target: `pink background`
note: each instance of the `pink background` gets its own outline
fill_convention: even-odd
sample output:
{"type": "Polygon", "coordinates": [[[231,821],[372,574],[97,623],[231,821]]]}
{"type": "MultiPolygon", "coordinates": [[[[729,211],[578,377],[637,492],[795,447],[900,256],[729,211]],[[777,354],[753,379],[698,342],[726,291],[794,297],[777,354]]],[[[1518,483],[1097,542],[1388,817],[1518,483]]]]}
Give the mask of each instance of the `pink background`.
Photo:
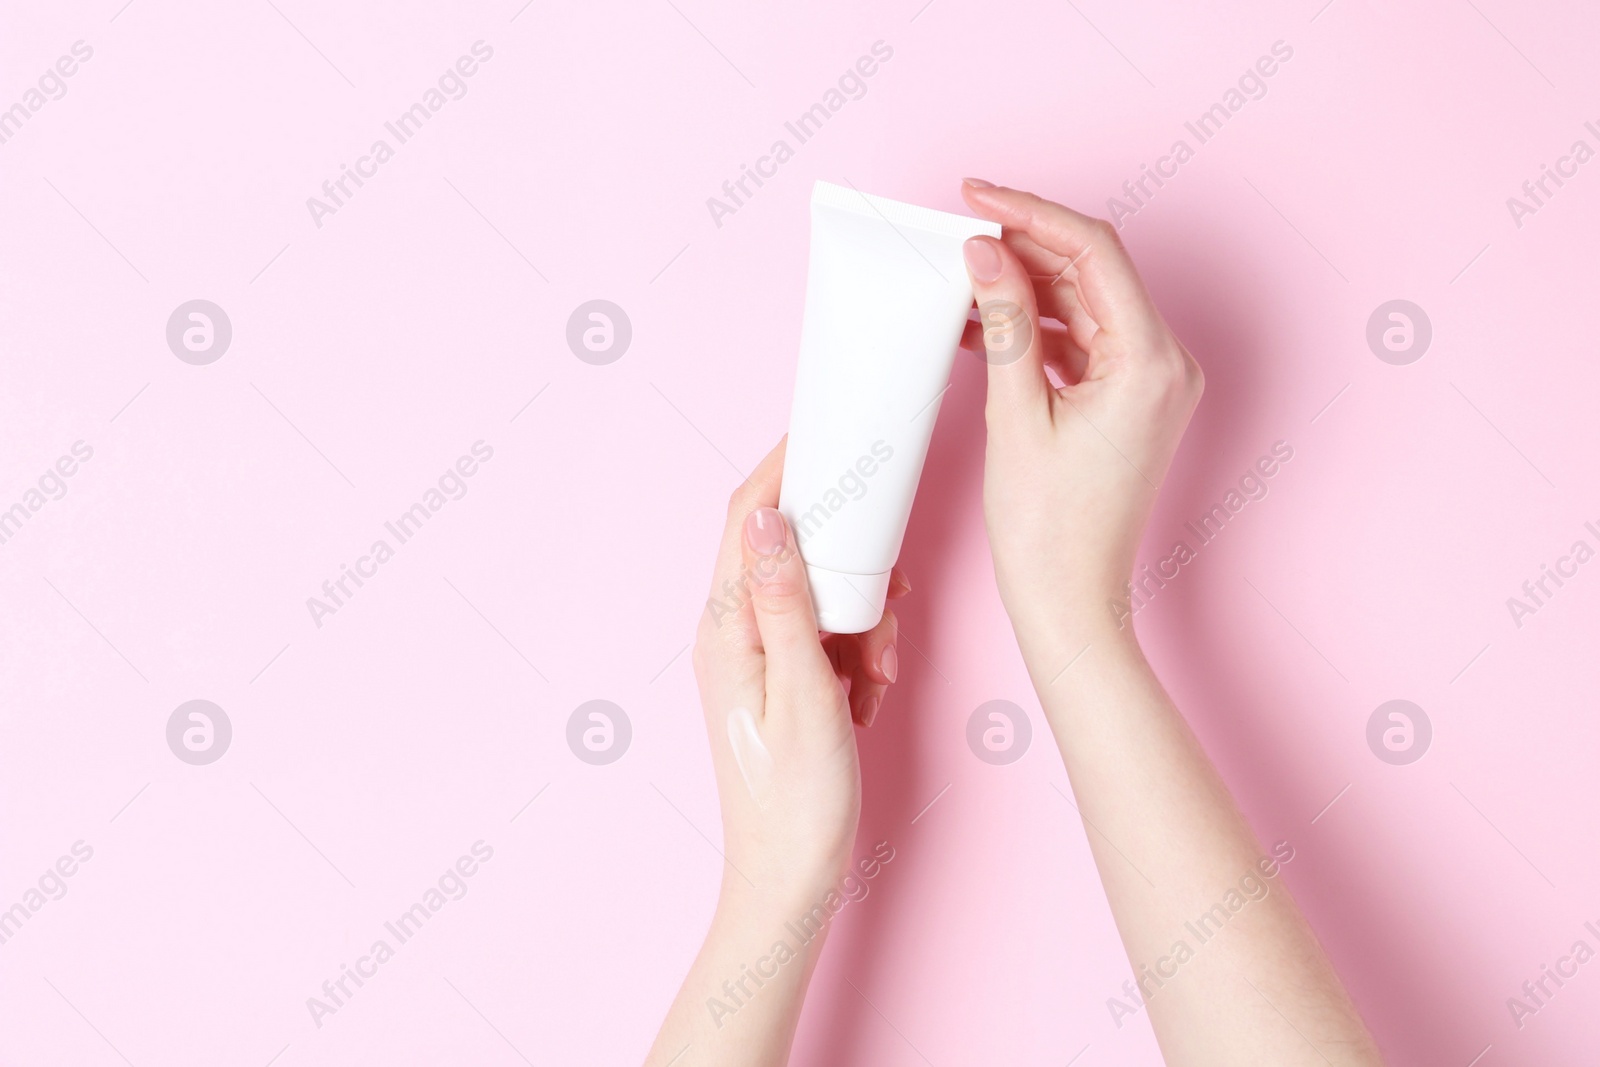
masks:
{"type": "MultiPolygon", "coordinates": [[[[1505,1003],[1600,919],[1594,695],[1600,564],[1589,564],[1519,629],[1504,603],[1600,519],[1593,316],[1600,162],[1590,163],[1519,229],[1504,203],[1600,119],[1593,54],[1600,12],[1576,3],[1023,4],[948,0],[776,6],[718,0],[347,4],[102,0],[6,7],[0,106],[11,106],[79,39],[94,55],[0,150],[7,236],[0,243],[0,509],[12,506],[79,439],[94,455],[0,550],[0,909],[13,905],[80,839],[94,854],[0,949],[0,1060],[18,1064],[626,1063],[639,1061],[704,931],[719,874],[717,806],[687,653],[727,495],[784,429],[794,364],[813,178],[955,211],[963,173],[1027,188],[1096,213],[1280,39],[1294,56],[1123,228],[1157,300],[1206,369],[1209,387],[1149,530],[1151,563],[1280,439],[1295,458],[1138,617],[1147,648],[1265,841],[1292,842],[1291,885],[1395,1065],[1556,1064],[1592,1058],[1600,963],[1591,963],[1519,1031],[1505,1003]],[[306,1002],[481,838],[495,852],[454,900],[319,1029],[306,1002]],[[480,439],[494,457],[347,605],[315,627],[304,604],[480,439]],[[494,57],[320,229],[304,205],[480,39],[494,57]],[[894,57],[720,228],[704,204],[881,39],[894,57]],[[219,703],[234,725],[231,748],[209,767],[175,759],[163,732],[173,708],[196,697],[219,703]],[[1420,762],[1391,767],[1366,746],[1367,716],[1396,697],[1426,709],[1435,738],[1420,762]],[[172,309],[196,297],[226,309],[234,340],[211,366],[180,363],[163,336],[172,309]],[[596,697],[626,709],[634,739],[617,763],[590,767],[566,747],[568,714],[596,697]],[[1381,363],[1364,340],[1369,314],[1396,297],[1424,307],[1435,336],[1419,362],[1381,363]],[[568,315],[596,297],[625,309],[634,339],[616,363],[585,364],[565,344],[568,315]]],[[[888,839],[898,858],[840,918],[807,1006],[794,1061],[804,1064],[1157,1064],[1145,1016],[1116,1027],[1105,1003],[1131,974],[993,585],[979,506],[982,364],[960,357],[902,559],[917,588],[903,610],[902,679],[864,745],[863,849],[888,839]],[[964,742],[967,716],[991,699],[1015,700],[1034,718],[1034,747],[1008,767],[980,763],[964,742]]]]}

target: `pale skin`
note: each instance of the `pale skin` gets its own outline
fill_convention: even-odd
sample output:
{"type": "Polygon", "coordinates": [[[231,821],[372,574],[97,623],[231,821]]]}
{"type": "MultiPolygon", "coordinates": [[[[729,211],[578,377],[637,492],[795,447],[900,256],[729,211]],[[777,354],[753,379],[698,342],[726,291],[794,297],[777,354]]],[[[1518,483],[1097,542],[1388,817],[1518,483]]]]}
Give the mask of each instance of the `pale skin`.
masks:
{"type": "MultiPolygon", "coordinates": [[[[1125,612],[1119,613],[1148,515],[1204,385],[1199,365],[1163,321],[1112,226],[1023,192],[968,178],[961,191],[974,214],[1003,225],[1002,238],[973,238],[964,249],[978,307],[1014,306],[1026,322],[988,317],[962,343],[989,356],[983,501],[998,587],[1057,747],[1141,995],[1121,998],[1149,1018],[1168,1066],[1381,1067],[1381,1055],[1274,865],[1295,842],[1263,847],[1145,657],[1125,612]],[[1221,932],[1201,943],[1185,925],[1241,896],[1221,932]],[[1173,948],[1182,939],[1194,951],[1179,962],[1173,948]]],[[[783,925],[817,906],[872,846],[855,842],[861,788],[854,729],[868,726],[897,670],[893,613],[867,635],[819,636],[794,538],[776,509],[784,450],[781,443],[733,497],[712,584],[713,598],[725,603],[728,580],[749,588],[736,613],[708,610],[699,629],[694,656],[721,801],[727,862],[712,926],[647,1058],[647,1065],[784,1065],[825,933],[802,945],[783,925]],[[751,777],[748,741],[736,758],[727,716],[745,707],[769,757],[751,777]],[[780,938],[796,951],[780,963],[772,955],[780,938]],[[712,999],[737,1010],[712,1012],[712,999]]],[[[890,595],[910,589],[897,572],[890,595]]]]}

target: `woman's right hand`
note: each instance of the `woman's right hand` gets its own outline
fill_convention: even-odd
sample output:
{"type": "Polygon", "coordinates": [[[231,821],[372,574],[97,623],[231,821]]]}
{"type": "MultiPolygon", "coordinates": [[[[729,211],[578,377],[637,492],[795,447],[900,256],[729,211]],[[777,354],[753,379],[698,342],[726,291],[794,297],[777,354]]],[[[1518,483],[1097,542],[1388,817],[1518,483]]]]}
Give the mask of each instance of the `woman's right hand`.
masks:
{"type": "Polygon", "coordinates": [[[989,364],[984,506],[999,588],[1022,645],[1052,659],[1101,636],[1133,637],[1124,606],[1136,552],[1157,491],[1204,387],[1200,367],[1158,313],[1113,226],[1035,196],[968,178],[962,194],[977,215],[1003,225],[1003,238],[975,237],[965,243],[965,257],[982,321],[970,325],[962,345],[984,353],[989,364]],[[1064,324],[1046,328],[1041,314],[1064,324]],[[1047,365],[1061,384],[1047,378],[1047,365]]]}

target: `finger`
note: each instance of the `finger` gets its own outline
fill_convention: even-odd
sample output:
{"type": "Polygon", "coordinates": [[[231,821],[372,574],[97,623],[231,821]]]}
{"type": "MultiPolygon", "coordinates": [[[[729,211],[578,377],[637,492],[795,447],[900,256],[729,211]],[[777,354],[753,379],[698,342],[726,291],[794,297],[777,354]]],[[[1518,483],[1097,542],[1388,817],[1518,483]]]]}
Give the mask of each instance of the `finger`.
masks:
{"type": "MultiPolygon", "coordinates": [[[[1082,379],[1090,360],[1089,354],[1072,337],[1069,330],[1042,322],[1041,329],[1043,340],[1043,360],[1046,366],[1054,367],[1063,381],[1073,385],[1082,379]]],[[[961,341],[961,348],[980,354],[984,352],[984,327],[978,322],[970,319],[964,329],[961,341]]]]}
{"type": "Polygon", "coordinates": [[[833,672],[848,697],[859,662],[858,648],[854,636],[823,633],[821,637],[823,646],[833,672]]]}
{"type": "Polygon", "coordinates": [[[749,606],[751,577],[744,565],[743,527],[746,517],[759,506],[775,507],[778,502],[786,444],[785,436],[734,492],[728,505],[726,522],[716,558],[706,612],[702,619],[701,636],[716,634],[721,639],[704,644],[754,657],[759,648],[754,619],[749,606]]]}
{"type": "Polygon", "coordinates": [[[865,676],[858,673],[852,686],[850,700],[852,721],[863,727],[871,727],[880,709],[887,687],[881,683],[873,682],[865,676]]]}
{"type": "Polygon", "coordinates": [[[887,595],[887,599],[897,599],[908,595],[912,588],[909,579],[900,568],[897,566],[892,568],[887,595]]]}
{"type": "Polygon", "coordinates": [[[976,185],[964,182],[962,192],[969,205],[982,217],[1022,231],[1040,245],[1076,266],[1086,307],[1098,323],[1115,331],[1131,331],[1158,316],[1132,260],[1112,225],[1028,193],[1001,187],[976,185]]]}
{"type": "Polygon", "coordinates": [[[741,539],[743,559],[751,578],[750,602],[766,669],[769,690],[775,686],[793,695],[821,695],[833,684],[834,672],[820,639],[803,563],[790,527],[775,507],[757,507],[745,520],[741,539]]]}
{"type": "MultiPolygon", "coordinates": [[[[861,640],[867,635],[825,635],[823,641],[831,666],[840,685],[847,695],[852,722],[864,727],[871,726],[887,690],[880,652],[864,651],[861,640]],[[873,666],[868,666],[869,659],[873,666]]],[[[898,670],[897,661],[888,664],[888,673],[891,677],[898,670]]]]}
{"type": "Polygon", "coordinates": [[[995,413],[1002,409],[1047,411],[1048,384],[1043,371],[1043,356],[1038,314],[1032,282],[1014,253],[1001,240],[983,236],[968,239],[962,247],[983,327],[985,356],[988,367],[988,411],[995,413]]]}
{"type": "Polygon", "coordinates": [[[1054,318],[1066,325],[1081,348],[1088,350],[1099,325],[1085,307],[1079,291],[1080,279],[1076,264],[1039,245],[1023,232],[1012,230],[1005,233],[1002,239],[1015,252],[1034,280],[1036,296],[1041,314],[1054,318]]]}
{"type": "MultiPolygon", "coordinates": [[[[1045,361],[1069,365],[1087,359],[1087,354],[1064,327],[1045,321],[1040,323],[1045,361]]],[[[964,327],[960,343],[961,348],[980,356],[985,355],[985,324],[977,319],[969,319],[964,327]]]]}
{"type": "Polygon", "coordinates": [[[848,691],[849,680],[854,668],[854,643],[848,639],[853,635],[840,635],[824,633],[820,636],[822,645],[829,662],[830,667],[842,686],[848,691]]]}
{"type": "Polygon", "coordinates": [[[1072,273],[1076,269],[1070,259],[1040,244],[1025,231],[1013,228],[1003,230],[1002,239],[1018,256],[1032,276],[1053,278],[1072,273]]]}
{"type": "Polygon", "coordinates": [[[898,621],[893,612],[886,610],[877,625],[867,632],[856,635],[859,669],[873,682],[887,684],[894,683],[898,672],[898,657],[896,647],[898,635],[898,621]]]}
{"type": "Polygon", "coordinates": [[[786,434],[760,462],[752,473],[734,490],[728,505],[725,525],[713,573],[712,596],[727,596],[724,583],[739,576],[743,566],[742,538],[744,520],[755,509],[762,506],[775,507],[779,499],[787,439],[786,434]]]}
{"type": "Polygon", "coordinates": [[[1045,347],[1045,365],[1052,387],[1077,385],[1087,376],[1092,357],[1070,340],[1062,330],[1063,335],[1057,343],[1047,339],[1045,347]]]}
{"type": "Polygon", "coordinates": [[[863,726],[871,726],[888,685],[894,682],[898,673],[898,658],[896,648],[898,621],[893,612],[886,610],[879,622],[871,630],[855,636],[850,690],[850,703],[853,720],[863,726]]]}
{"type": "Polygon", "coordinates": [[[1065,326],[1074,344],[1086,352],[1092,352],[1094,339],[1101,329],[1083,306],[1082,298],[1076,279],[1035,279],[1035,291],[1042,313],[1061,321],[1065,326]]]}

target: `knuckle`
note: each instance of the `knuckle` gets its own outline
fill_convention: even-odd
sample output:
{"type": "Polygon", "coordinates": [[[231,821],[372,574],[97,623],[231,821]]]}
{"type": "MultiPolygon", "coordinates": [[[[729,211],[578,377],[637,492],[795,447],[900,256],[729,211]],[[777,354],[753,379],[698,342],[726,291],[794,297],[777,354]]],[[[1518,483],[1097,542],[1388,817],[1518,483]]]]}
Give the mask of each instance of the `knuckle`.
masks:
{"type": "Polygon", "coordinates": [[[889,641],[893,641],[898,634],[898,617],[892,609],[885,608],[880,623],[883,633],[889,641]]]}
{"type": "Polygon", "coordinates": [[[775,556],[764,557],[751,566],[751,597],[754,608],[760,613],[770,617],[785,616],[810,610],[809,594],[803,566],[796,554],[791,551],[785,551],[775,556]]]}
{"type": "Polygon", "coordinates": [[[1164,359],[1150,366],[1147,371],[1149,384],[1152,390],[1165,397],[1183,397],[1189,393],[1190,385],[1187,370],[1181,361],[1168,359],[1164,359]]]}
{"type": "Polygon", "coordinates": [[[1198,364],[1179,344],[1159,345],[1154,353],[1133,363],[1133,370],[1145,387],[1153,392],[1170,396],[1197,396],[1199,388],[1203,387],[1203,375],[1198,364]]]}
{"type": "Polygon", "coordinates": [[[730,664],[736,662],[745,650],[758,643],[755,620],[747,614],[730,613],[714,616],[708,611],[702,615],[691,653],[691,662],[696,678],[703,682],[725,672],[730,664]]]}
{"type": "Polygon", "coordinates": [[[730,522],[743,519],[755,506],[754,492],[748,483],[741,483],[730,495],[727,507],[727,514],[730,522]]]}
{"type": "Polygon", "coordinates": [[[808,606],[804,584],[798,576],[781,573],[773,578],[762,583],[755,588],[753,599],[757,609],[770,616],[789,615],[800,611],[808,606]]]}
{"type": "Polygon", "coordinates": [[[1121,249],[1121,236],[1115,225],[1108,220],[1101,218],[1095,218],[1091,221],[1090,228],[1095,240],[1111,247],[1121,249]]]}

